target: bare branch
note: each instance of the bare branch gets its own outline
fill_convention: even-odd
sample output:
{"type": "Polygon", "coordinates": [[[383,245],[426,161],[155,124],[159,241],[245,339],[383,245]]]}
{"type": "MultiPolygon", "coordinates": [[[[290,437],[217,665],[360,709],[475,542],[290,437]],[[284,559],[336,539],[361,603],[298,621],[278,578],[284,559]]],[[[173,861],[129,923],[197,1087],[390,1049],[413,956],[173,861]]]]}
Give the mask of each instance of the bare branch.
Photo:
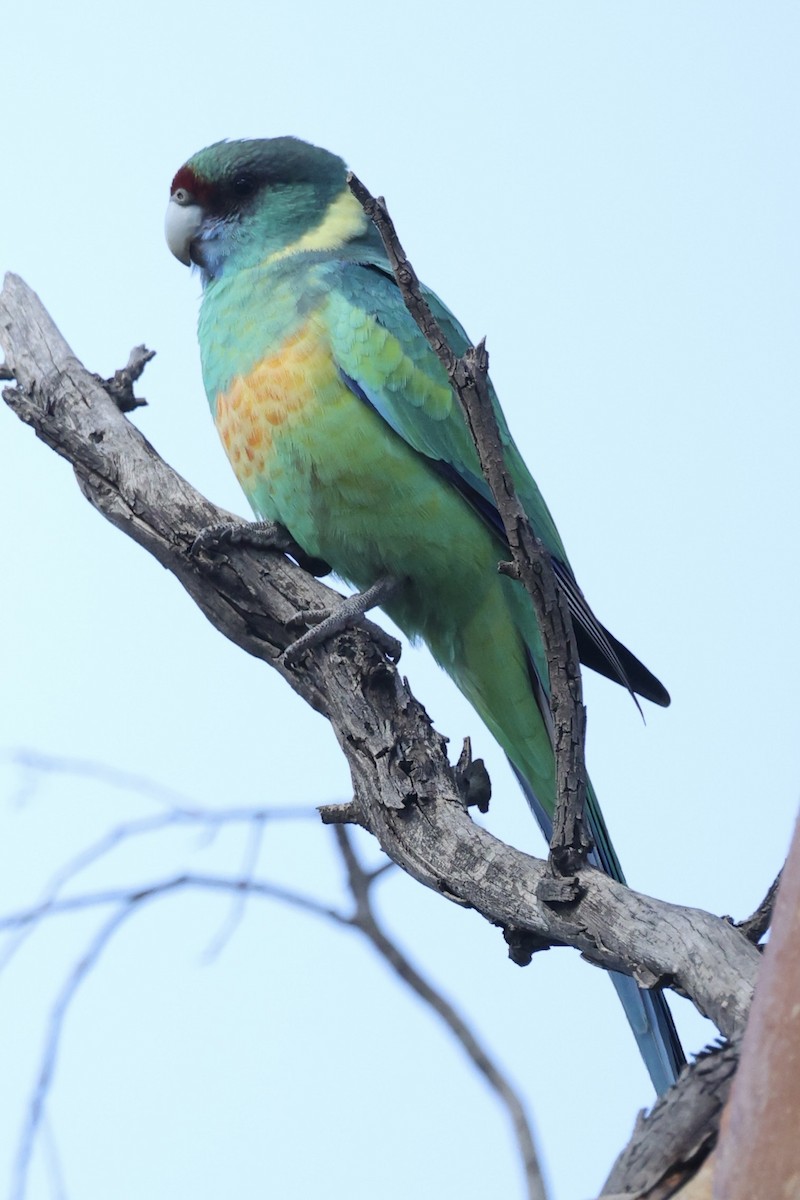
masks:
{"type": "Polygon", "coordinates": [[[56,1000],[50,1015],[44,1049],[36,1083],[20,1137],[14,1169],[10,1200],[24,1200],[29,1166],[35,1140],[44,1115],[44,1108],[52,1077],[61,1040],[62,1028],[70,1005],[81,984],[94,966],[108,943],[134,909],[120,906],[103,925],[92,941],[87,951],[75,966],[56,1000]]]}
{"type": "MultiPolygon", "coordinates": [[[[27,772],[69,774],[134,792],[138,795],[168,806],[167,812],[123,822],[113,827],[70,859],[51,877],[37,904],[43,913],[50,907],[66,885],[94,863],[109,854],[115,847],[132,838],[158,833],[171,826],[195,826],[205,831],[210,839],[223,825],[256,823],[261,826],[269,820],[306,820],[318,817],[318,809],[311,807],[246,807],[219,810],[195,806],[177,793],[165,788],[144,776],[118,770],[90,760],[48,755],[26,749],[8,752],[7,757],[27,772]]],[[[0,951],[0,974],[33,931],[34,925],[21,925],[0,951]]]]}
{"type": "Polygon", "coordinates": [[[414,270],[401,245],[383,199],[373,197],[359,179],[351,173],[347,176],[350,188],[381,235],[392,269],[408,310],[443,365],[463,407],[484,476],[490,487],[514,561],[504,565],[505,572],[519,579],[531,596],[547,654],[553,735],[556,758],[556,807],[551,844],[552,863],[560,873],[570,874],[583,864],[592,843],[583,817],[587,783],[584,750],[586,716],[583,704],[579,657],[567,601],[557,582],[549,555],[531,525],[518,496],[506,462],[502,439],[488,384],[488,354],[483,340],[457,358],[430,308],[414,270]]]}
{"type": "MultiPolygon", "coordinates": [[[[46,1127],[44,1115],[67,1012],[85,975],[98,963],[101,954],[124,919],[145,902],[192,888],[231,893],[240,904],[249,895],[277,901],[314,916],[332,921],[341,927],[356,930],[366,937],[402,979],[443,1020],[509,1112],[523,1159],[529,1200],[546,1200],[532,1137],[521,1099],[457,1012],[405,957],[379,924],[371,903],[370,890],[385,868],[368,871],[361,866],[343,828],[336,826],[337,841],[347,867],[348,880],[356,911],[350,916],[299,892],[251,878],[255,854],[254,845],[264,826],[263,814],[257,814],[241,879],[188,873],[137,887],[99,891],[50,901],[0,918],[0,929],[33,929],[44,919],[113,905],[114,912],[69,976],[52,1010],[41,1066],[23,1130],[15,1173],[14,1197],[23,1198],[27,1173],[37,1133],[46,1127]]],[[[214,950],[230,934],[230,919],[214,943],[214,950]]],[[[162,825],[174,823],[174,814],[159,814],[162,825]]],[[[235,908],[232,920],[240,918],[240,908],[235,908]]],[[[130,829],[129,837],[141,831],[130,829]]]]}
{"type": "Polygon", "coordinates": [[[782,869],[778,874],[768,890],[764,898],[751,916],[740,922],[735,923],[737,928],[751,941],[755,944],[759,943],[770,927],[773,912],[783,872],[782,869]]]}
{"type": "Polygon", "coordinates": [[[252,820],[277,821],[308,820],[320,816],[317,806],[272,805],[229,807],[218,809],[201,806],[173,789],[167,788],[147,776],[119,769],[95,760],[49,754],[25,747],[0,752],[0,761],[5,760],[32,774],[64,776],[70,775],[134,793],[139,797],[166,807],[168,811],[164,816],[150,819],[165,823],[198,823],[211,826],[248,822],[252,820]]]}
{"type": "MultiPolygon", "coordinates": [[[[234,899],[233,904],[224,923],[206,950],[204,958],[207,963],[213,961],[221,952],[242,919],[246,906],[247,894],[246,890],[238,890],[234,899]]],[[[241,879],[247,882],[252,881],[263,839],[265,820],[259,816],[250,822],[241,871],[241,879]]]]}
{"type": "Polygon", "coordinates": [[[50,1179],[51,1190],[54,1200],[67,1200],[67,1193],[59,1151],[52,1125],[45,1114],[41,1123],[44,1158],[50,1179]]]}
{"type": "Polygon", "coordinates": [[[727,1044],[702,1055],[682,1073],[676,1085],[661,1097],[649,1113],[639,1115],[631,1139],[616,1161],[601,1193],[601,1197],[631,1196],[644,1197],[648,1200],[665,1200],[696,1173],[698,1167],[716,1143],[722,1114],[739,1062],[739,1042],[727,1044]]]}
{"type": "Polygon", "coordinates": [[[192,806],[181,794],[137,773],[120,770],[95,761],[68,756],[46,754],[38,750],[26,747],[19,747],[0,752],[0,761],[5,760],[27,772],[43,775],[51,774],[59,776],[74,775],[84,779],[98,782],[106,786],[132,791],[173,811],[193,812],[192,806]]]}
{"type": "Polygon", "coordinates": [[[522,1160],[528,1200],[546,1200],[546,1191],[531,1128],[522,1098],[456,1009],[420,972],[381,927],[371,901],[371,889],[379,873],[367,871],[361,864],[345,827],[337,825],[334,829],[339,850],[346,869],[348,885],[355,903],[352,925],[364,935],[402,981],[439,1017],[456,1039],[473,1065],[493,1090],[509,1116],[522,1160]]]}
{"type": "Polygon", "coordinates": [[[73,466],[84,494],[104,516],[151,552],[177,578],[216,627],[245,650],[269,663],[317,710],[329,718],[350,767],[359,822],[377,837],[387,854],[417,880],[461,904],[468,904],[494,924],[532,935],[541,942],[574,946],[595,964],[631,974],[646,985],[677,986],[730,1037],[744,1025],[761,956],[733,926],[709,914],[643,897],[593,870],[582,871],[580,895],[566,903],[545,904],[536,893],[545,876],[545,864],[498,841],[472,821],[457,790],[442,740],[398,673],[371,642],[367,628],[354,628],[309,652],[300,670],[288,667],[281,655],[294,636],[286,624],[298,609],[331,607],[332,592],[279,554],[258,554],[233,546],[224,561],[195,559],[188,550],[201,528],[229,519],[171,470],[76,359],[35,296],[18,278],[9,275],[0,298],[0,342],[18,385],[3,392],[11,408],[73,466]]]}
{"type": "Polygon", "coordinates": [[[330,803],[319,807],[319,814],[322,821],[325,825],[347,824],[361,824],[362,820],[359,807],[354,800],[342,803],[330,803]]]}
{"type": "MultiPolygon", "coordinates": [[[[123,841],[136,836],[160,831],[176,821],[176,813],[165,813],[137,821],[127,822],[110,831],[96,842],[82,850],[58,870],[51,878],[46,889],[35,906],[38,915],[34,920],[12,922],[4,928],[16,931],[0,952],[0,974],[6,969],[12,959],[35,929],[38,920],[53,911],[59,894],[65,885],[93,863],[112,851],[114,847],[123,841]]],[[[0,918],[0,931],[3,927],[5,916],[0,918]]]]}
{"type": "Polygon", "coordinates": [[[150,351],[143,345],[138,345],[131,350],[128,362],[125,367],[115,372],[114,376],[106,380],[96,377],[123,413],[131,412],[140,407],[146,406],[147,401],[134,395],[134,384],[141,377],[147,364],[155,355],[155,351],[150,351]]]}
{"type": "Polygon", "coordinates": [[[323,917],[343,925],[349,924],[349,919],[337,910],[301,893],[265,881],[187,872],[167,879],[129,888],[111,888],[62,898],[45,905],[39,904],[0,916],[0,930],[15,929],[38,923],[42,918],[89,910],[109,905],[120,906],[133,906],[147,900],[181,890],[194,889],[221,892],[249,894],[282,902],[319,917],[323,917]]]}
{"type": "Polygon", "coordinates": [[[146,902],[179,891],[193,888],[232,893],[236,896],[252,894],[278,901],[346,927],[352,924],[348,918],[336,910],[300,893],[262,881],[192,874],[186,874],[136,888],[114,889],[59,899],[0,917],[0,929],[32,928],[46,917],[113,906],[112,914],[101,927],[86,952],[72,969],[51,1010],[39,1071],[20,1137],[12,1184],[11,1200],[24,1200],[31,1157],[37,1136],[43,1124],[46,1104],[61,1043],[64,1022],[81,984],[100,959],[105,949],[124,921],[146,902]]]}

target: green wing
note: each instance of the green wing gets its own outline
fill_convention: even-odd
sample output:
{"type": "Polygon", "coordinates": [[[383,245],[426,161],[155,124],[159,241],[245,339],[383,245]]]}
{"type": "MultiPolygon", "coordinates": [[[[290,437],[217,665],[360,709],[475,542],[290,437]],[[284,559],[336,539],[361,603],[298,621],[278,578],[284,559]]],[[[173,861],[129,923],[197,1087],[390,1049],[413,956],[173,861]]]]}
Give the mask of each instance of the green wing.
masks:
{"type": "MultiPolygon", "coordinates": [[[[343,377],[355,394],[378,413],[388,425],[458,489],[503,542],[503,527],[480,468],[474,444],[445,370],[406,309],[393,278],[382,266],[339,261],[325,264],[326,315],[334,358],[343,377]]],[[[534,530],[549,553],[572,614],[582,663],[658,704],[669,705],[669,694],[651,672],[597,620],[578,586],[551,515],[512,438],[490,382],[490,392],[512,480],[534,530]]],[[[435,294],[424,288],[431,309],[458,355],[470,344],[462,327],[435,294]]]]}
{"type": "MultiPolygon", "coordinates": [[[[385,421],[417,451],[454,473],[452,481],[465,491],[502,537],[502,529],[487,485],[482,476],[474,444],[444,369],[406,309],[393,278],[379,267],[339,262],[331,265],[329,300],[327,310],[334,356],[344,376],[385,421]]],[[[566,564],[566,554],[549,510],[512,439],[491,385],[490,390],[508,463],[518,495],[540,539],[554,556],[566,564]]],[[[460,355],[470,343],[462,327],[433,293],[425,289],[425,295],[453,350],[460,355]]]]}

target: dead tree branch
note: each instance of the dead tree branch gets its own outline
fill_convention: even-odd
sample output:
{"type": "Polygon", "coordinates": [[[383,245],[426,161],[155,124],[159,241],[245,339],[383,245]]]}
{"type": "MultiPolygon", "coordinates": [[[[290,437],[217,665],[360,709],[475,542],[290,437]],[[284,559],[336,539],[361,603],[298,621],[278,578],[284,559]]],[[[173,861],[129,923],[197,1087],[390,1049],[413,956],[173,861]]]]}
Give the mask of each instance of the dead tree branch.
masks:
{"type": "Polygon", "coordinates": [[[24,1200],[29,1166],[36,1136],[44,1118],[45,1106],[54,1070],[64,1022],[71,1003],[80,986],[97,962],[106,946],[132,911],[128,906],[116,909],[96,934],[87,950],[75,966],[65,983],[51,1011],[44,1051],[38,1075],[20,1139],[14,1167],[10,1200],[24,1200]]]}
{"type": "Polygon", "coordinates": [[[773,912],[781,881],[783,872],[780,871],[771,885],[762,901],[754,912],[745,920],[736,923],[736,927],[751,941],[755,944],[759,943],[769,929],[772,921],[773,912]]]}
{"type": "MultiPolygon", "coordinates": [[[[3,756],[17,765],[28,775],[74,775],[112,787],[131,791],[163,807],[166,811],[118,823],[67,861],[51,877],[36,906],[43,916],[51,909],[66,886],[81,873],[125,842],[179,826],[199,828],[210,841],[222,828],[238,824],[254,825],[261,829],[267,821],[288,821],[318,818],[318,809],[311,807],[270,806],[215,809],[199,807],[181,795],[156,783],[148,777],[112,768],[104,764],[72,757],[49,755],[21,748],[3,756]]],[[[5,969],[35,927],[35,923],[21,922],[0,951],[0,974],[5,969]]]]}
{"type": "Polygon", "coordinates": [[[331,591],[279,554],[259,554],[234,546],[223,560],[197,560],[188,551],[201,529],[229,518],[168,467],[101,386],[78,362],[34,294],[16,277],[9,274],[0,297],[0,341],[17,386],[4,389],[5,401],[38,436],[72,464],[84,496],[109,520],[155,556],[176,577],[215,626],[240,647],[274,667],[307,702],[330,720],[353,775],[354,803],[348,813],[375,836],[390,857],[417,880],[461,904],[469,905],[503,930],[532,935],[540,945],[572,945],[597,965],[631,974],[644,986],[678,986],[727,1036],[735,1036],[744,1026],[760,959],[757,949],[730,924],[699,910],[668,904],[639,894],[590,869],[582,873],[582,893],[566,904],[547,904],[537,897],[547,865],[502,843],[472,821],[455,786],[442,739],[394,667],[371,640],[367,626],[347,630],[309,653],[300,668],[289,668],[281,655],[295,635],[288,623],[298,609],[330,607],[331,591]]]}
{"type": "Polygon", "coordinates": [[[605,1183],[600,1200],[623,1196],[637,1197],[641,1200],[667,1200],[692,1176],[716,1143],[723,1109],[727,1101],[739,1059],[740,1042],[735,1042],[703,1054],[683,1073],[674,1087],[660,1099],[649,1113],[639,1115],[631,1139],[616,1161],[605,1183]]]}
{"type": "MultiPolygon", "coordinates": [[[[520,1154],[528,1200],[547,1200],[531,1129],[522,1099],[467,1023],[437,987],[425,978],[384,928],[375,909],[371,893],[391,862],[369,870],[362,864],[344,827],[332,829],[354,907],[349,913],[297,891],[254,878],[260,841],[267,823],[317,813],[314,809],[291,810],[269,807],[225,811],[187,804],[149,818],[119,823],[61,867],[50,880],[44,898],[36,905],[0,916],[0,932],[32,933],[48,918],[111,908],[111,913],[67,977],[52,1008],[39,1071],[22,1129],[14,1174],[13,1197],[23,1200],[29,1166],[37,1137],[45,1128],[46,1106],[68,1012],[82,984],[125,919],[149,901],[191,889],[230,893],[235,905],[212,944],[210,954],[215,954],[232,935],[248,898],[270,899],[360,933],[388,964],[403,983],[443,1022],[474,1066],[492,1088],[511,1121],[520,1154]],[[246,825],[245,853],[239,878],[189,872],[145,885],[60,896],[65,885],[124,843],[177,826],[212,831],[235,821],[246,825]]],[[[93,779],[106,774],[117,782],[116,774],[96,764],[80,764],[93,779]]],[[[147,782],[146,795],[161,802],[162,793],[147,782]]]]}
{"type": "Polygon", "coordinates": [[[527,1196],[531,1200],[546,1200],[546,1191],[531,1128],[522,1098],[488,1053],[473,1031],[451,1003],[421,973],[382,928],[373,905],[371,891],[379,873],[366,871],[359,860],[346,829],[338,824],[334,830],[355,906],[351,921],[352,926],[361,932],[402,981],[439,1017],[459,1043],[470,1061],[492,1089],[509,1116],[523,1165],[527,1196]]]}
{"type": "Polygon", "coordinates": [[[493,496],[514,562],[499,565],[499,569],[521,580],[532,600],[546,650],[550,688],[550,706],[553,723],[553,743],[556,749],[556,805],[551,842],[552,863],[560,873],[569,874],[582,865],[592,844],[584,818],[587,778],[584,749],[586,728],[579,657],[567,600],[557,583],[550,556],[535,533],[518,497],[506,460],[503,439],[490,394],[488,380],[488,354],[483,340],[458,358],[433,313],[414,270],[403,249],[383,199],[373,197],[358,178],[350,172],[347,182],[380,234],[406,306],[442,364],[461,403],[478,454],[481,469],[493,496]]]}

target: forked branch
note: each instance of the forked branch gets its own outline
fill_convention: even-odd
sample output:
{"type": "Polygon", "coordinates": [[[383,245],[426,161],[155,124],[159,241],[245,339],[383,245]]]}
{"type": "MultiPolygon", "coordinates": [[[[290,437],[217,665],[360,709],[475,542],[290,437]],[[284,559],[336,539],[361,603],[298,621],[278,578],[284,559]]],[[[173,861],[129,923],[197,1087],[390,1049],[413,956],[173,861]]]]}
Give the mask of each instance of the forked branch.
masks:
{"type": "Polygon", "coordinates": [[[83,493],[104,516],[148,550],[174,574],[215,626],[243,649],[273,666],[301,696],[330,720],[351,770],[355,802],[347,814],[375,835],[388,855],[413,877],[513,934],[530,935],[540,945],[572,945],[597,965],[631,974],[645,985],[678,986],[729,1037],[743,1029],[760,960],[759,952],[737,929],[711,914],[658,901],[634,892],[587,868],[580,897],[567,904],[546,904],[537,894],[547,865],[499,841],[471,820],[456,786],[443,741],[391,662],[387,662],[365,626],[348,630],[308,654],[301,668],[288,667],[281,653],[296,635],[288,623],[298,609],[330,607],[331,591],[279,554],[256,555],[244,547],[233,547],[223,560],[196,559],[188,551],[201,528],[230,519],[167,466],[96,379],[80,365],[34,294],[17,278],[9,275],[0,298],[0,341],[17,386],[4,389],[5,401],[46,442],[72,465],[83,493]]]}

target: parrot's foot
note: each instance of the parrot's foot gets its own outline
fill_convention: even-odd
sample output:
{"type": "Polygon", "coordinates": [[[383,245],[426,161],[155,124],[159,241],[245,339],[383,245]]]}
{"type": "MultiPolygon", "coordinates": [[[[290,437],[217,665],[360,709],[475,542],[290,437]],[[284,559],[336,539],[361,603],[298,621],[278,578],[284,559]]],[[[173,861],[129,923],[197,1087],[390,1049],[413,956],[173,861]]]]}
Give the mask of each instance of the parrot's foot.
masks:
{"type": "MultiPolygon", "coordinates": [[[[403,581],[392,577],[383,577],[363,592],[354,594],[341,602],[335,609],[307,610],[299,613],[290,621],[291,625],[314,625],[308,631],[286,649],[283,656],[288,666],[295,665],[305,652],[360,621],[367,611],[391,598],[401,587],[403,581]]],[[[380,630],[373,630],[374,634],[385,654],[394,661],[400,658],[401,644],[394,638],[380,630]]]]}
{"type": "Polygon", "coordinates": [[[256,549],[267,549],[291,555],[303,569],[316,576],[329,575],[331,567],[323,560],[306,554],[291,536],[285,527],[276,522],[266,521],[253,522],[233,521],[209,526],[199,532],[190,549],[192,555],[202,550],[211,553],[217,552],[227,545],[245,546],[256,549]]]}

